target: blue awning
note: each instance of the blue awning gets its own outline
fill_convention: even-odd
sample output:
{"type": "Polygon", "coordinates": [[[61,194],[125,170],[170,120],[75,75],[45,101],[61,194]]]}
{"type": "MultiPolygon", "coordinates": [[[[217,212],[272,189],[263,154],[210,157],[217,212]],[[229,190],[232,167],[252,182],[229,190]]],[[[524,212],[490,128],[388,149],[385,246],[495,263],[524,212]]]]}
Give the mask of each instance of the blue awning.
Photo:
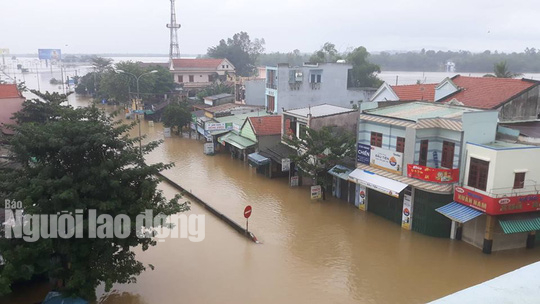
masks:
{"type": "Polygon", "coordinates": [[[484,213],[475,209],[461,204],[456,202],[453,202],[446,205],[436,209],[435,210],[440,213],[452,220],[460,223],[464,223],[473,219],[483,214],[484,213]]]}
{"type": "Polygon", "coordinates": [[[248,155],[248,160],[255,165],[260,166],[270,163],[270,159],[261,155],[258,153],[252,153],[248,155]]]}

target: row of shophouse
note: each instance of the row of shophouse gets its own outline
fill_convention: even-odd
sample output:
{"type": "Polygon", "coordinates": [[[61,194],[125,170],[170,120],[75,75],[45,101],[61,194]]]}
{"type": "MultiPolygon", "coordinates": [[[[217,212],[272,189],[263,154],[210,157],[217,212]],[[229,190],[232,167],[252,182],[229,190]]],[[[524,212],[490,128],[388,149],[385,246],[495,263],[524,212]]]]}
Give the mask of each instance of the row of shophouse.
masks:
{"type": "MultiPolygon", "coordinates": [[[[320,128],[324,126],[337,126],[357,133],[357,157],[355,165],[340,164],[327,172],[334,178],[331,193],[363,211],[375,213],[409,230],[432,236],[462,240],[482,249],[486,253],[500,250],[534,246],[540,226],[540,162],[540,151],[537,145],[540,141],[540,82],[526,79],[504,79],[455,76],[434,84],[394,86],[385,83],[378,89],[348,87],[348,72],[352,66],[345,63],[294,66],[282,65],[266,68],[262,77],[245,80],[239,84],[241,94],[236,93],[235,102],[216,105],[210,103],[194,112],[192,128],[213,147],[212,152],[227,152],[239,159],[250,163],[260,173],[269,177],[290,176],[290,172],[283,171],[282,161],[298,151],[293,150],[282,141],[284,136],[302,137],[306,128],[320,128]]],[[[297,174],[293,164],[291,170],[293,176],[297,174]]],[[[305,178],[304,185],[310,185],[310,180],[305,178]]]]}

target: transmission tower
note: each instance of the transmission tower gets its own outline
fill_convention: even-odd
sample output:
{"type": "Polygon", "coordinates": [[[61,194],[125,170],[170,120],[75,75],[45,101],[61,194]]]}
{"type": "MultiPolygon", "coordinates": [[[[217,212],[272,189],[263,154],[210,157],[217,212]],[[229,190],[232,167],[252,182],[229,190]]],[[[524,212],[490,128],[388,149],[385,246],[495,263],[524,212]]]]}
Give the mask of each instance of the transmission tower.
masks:
{"type": "Polygon", "coordinates": [[[170,48],[169,57],[170,63],[172,66],[172,61],[173,59],[180,58],[180,53],[179,48],[177,30],[182,26],[176,22],[175,1],[176,0],[170,0],[171,4],[171,18],[170,23],[166,25],[168,26],[166,27],[170,29],[170,48]]]}

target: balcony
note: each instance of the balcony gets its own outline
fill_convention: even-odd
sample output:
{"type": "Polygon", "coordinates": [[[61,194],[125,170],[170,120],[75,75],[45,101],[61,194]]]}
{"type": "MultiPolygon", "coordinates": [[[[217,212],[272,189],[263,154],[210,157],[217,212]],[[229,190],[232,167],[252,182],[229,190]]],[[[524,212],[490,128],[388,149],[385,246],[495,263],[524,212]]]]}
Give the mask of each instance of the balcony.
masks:
{"type": "Polygon", "coordinates": [[[273,89],[277,90],[275,89],[277,89],[277,85],[274,83],[266,83],[266,88],[273,89]]]}

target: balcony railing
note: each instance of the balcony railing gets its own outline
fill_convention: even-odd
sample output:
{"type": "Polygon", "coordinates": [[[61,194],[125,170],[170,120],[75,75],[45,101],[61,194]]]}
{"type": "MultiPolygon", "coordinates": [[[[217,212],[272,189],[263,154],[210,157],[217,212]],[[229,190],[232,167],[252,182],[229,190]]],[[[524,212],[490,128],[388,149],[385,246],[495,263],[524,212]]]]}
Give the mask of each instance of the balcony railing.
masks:
{"type": "Polygon", "coordinates": [[[273,89],[277,89],[277,85],[274,83],[266,83],[266,88],[273,89]]]}
{"type": "Polygon", "coordinates": [[[492,188],[487,191],[469,186],[466,184],[459,184],[459,186],[477,191],[484,192],[489,196],[494,198],[511,197],[520,196],[533,195],[540,194],[540,184],[534,183],[535,184],[524,185],[524,187],[522,188],[505,187],[501,188],[492,188]]]}

